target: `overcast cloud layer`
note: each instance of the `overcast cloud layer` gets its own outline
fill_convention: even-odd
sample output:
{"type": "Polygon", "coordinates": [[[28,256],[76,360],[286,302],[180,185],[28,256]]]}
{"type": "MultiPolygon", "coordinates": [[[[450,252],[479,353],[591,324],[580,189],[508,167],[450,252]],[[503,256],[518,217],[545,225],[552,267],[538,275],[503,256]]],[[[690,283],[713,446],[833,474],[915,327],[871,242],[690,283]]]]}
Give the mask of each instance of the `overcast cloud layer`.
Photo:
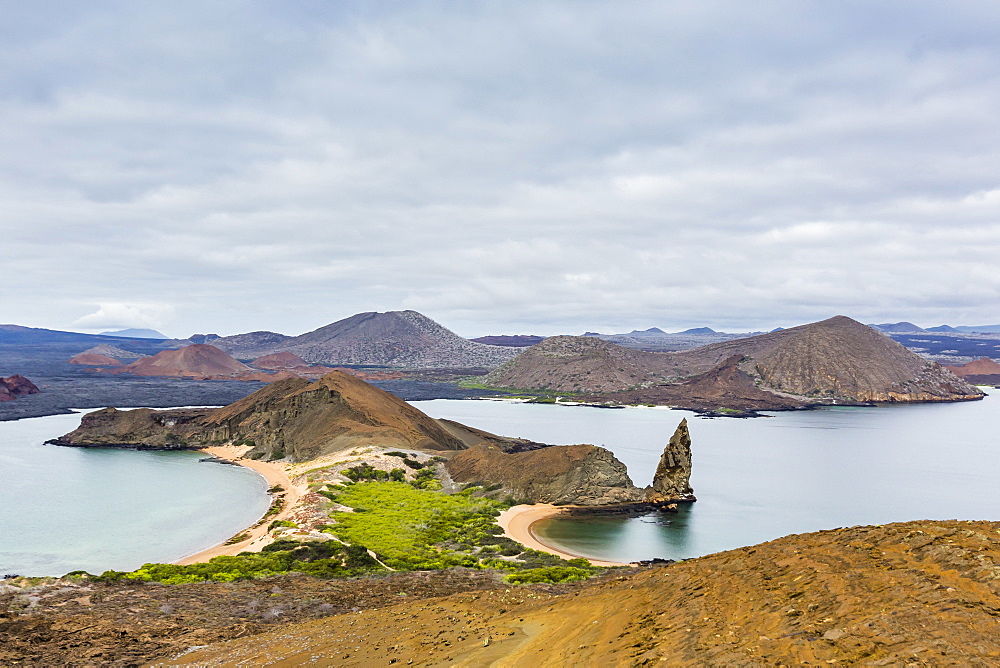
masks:
{"type": "Polygon", "coordinates": [[[361,311],[415,308],[464,335],[674,329],[703,325],[733,331],[789,326],[842,313],[870,323],[907,319],[922,325],[1000,323],[1000,6],[992,2],[569,2],[340,2],[0,3],[0,114],[0,229],[5,277],[0,287],[0,321],[60,329],[153,327],[175,336],[270,329],[294,335],[361,311]]]}

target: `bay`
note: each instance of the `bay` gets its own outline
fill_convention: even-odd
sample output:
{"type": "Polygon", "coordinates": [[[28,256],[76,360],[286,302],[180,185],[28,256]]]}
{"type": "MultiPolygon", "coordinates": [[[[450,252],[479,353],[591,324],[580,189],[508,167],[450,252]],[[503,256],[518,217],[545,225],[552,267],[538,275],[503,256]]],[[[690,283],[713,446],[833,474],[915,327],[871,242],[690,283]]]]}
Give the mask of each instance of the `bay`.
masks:
{"type": "Polygon", "coordinates": [[[80,413],[0,422],[0,574],[61,575],[77,569],[99,574],[107,569],[132,570],[148,562],[170,562],[215,545],[253,523],[267,511],[269,500],[265,479],[247,468],[199,461],[203,454],[188,451],[174,452],[138,451],[107,448],[73,448],[44,445],[44,441],[74,430],[80,423],[80,413]]]}
{"type": "Polygon", "coordinates": [[[850,407],[776,413],[754,419],[704,418],[690,412],[648,408],[604,409],[488,401],[426,401],[413,404],[433,417],[448,418],[495,433],[557,444],[590,443],[606,447],[625,463],[636,486],[650,485],[659,456],[681,418],[687,417],[692,438],[693,464],[692,485],[699,500],[675,513],[656,512],[637,518],[550,519],[535,525],[535,534],[544,541],[575,554],[616,561],[657,558],[684,559],[761,542],[792,534],[839,527],[921,519],[1000,519],[1000,398],[994,395],[977,402],[850,407]]]}

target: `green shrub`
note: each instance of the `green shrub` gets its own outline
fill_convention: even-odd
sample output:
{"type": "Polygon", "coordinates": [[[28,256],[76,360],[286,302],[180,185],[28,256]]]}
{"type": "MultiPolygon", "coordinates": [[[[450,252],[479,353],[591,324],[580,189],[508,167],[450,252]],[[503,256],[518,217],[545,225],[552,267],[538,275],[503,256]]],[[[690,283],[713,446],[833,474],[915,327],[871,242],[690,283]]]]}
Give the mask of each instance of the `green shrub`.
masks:
{"type": "Polygon", "coordinates": [[[347,546],[335,541],[302,541],[280,540],[267,546],[259,553],[244,552],[235,556],[220,556],[203,563],[185,565],[169,564],[147,564],[132,572],[107,571],[93,579],[100,581],[155,581],[167,584],[182,584],[208,581],[229,582],[242,579],[257,578],[293,571],[303,572],[319,577],[346,577],[384,569],[361,546],[347,546]]]}
{"type": "Polygon", "coordinates": [[[464,493],[448,495],[422,489],[399,482],[357,484],[339,495],[339,502],[352,508],[355,512],[333,513],[336,523],[323,529],[350,543],[371,548],[388,566],[401,570],[429,570],[454,566],[481,567],[477,556],[457,552],[441,545],[462,546],[468,551],[481,540],[493,537],[487,529],[492,526],[500,504],[488,499],[476,498],[464,493]]]}
{"type": "Polygon", "coordinates": [[[393,468],[389,473],[389,480],[393,481],[404,482],[406,481],[406,474],[404,470],[400,468],[393,468]]]}
{"type": "Polygon", "coordinates": [[[547,567],[521,570],[505,577],[506,581],[515,584],[540,583],[562,583],[583,580],[591,576],[591,570],[570,566],[551,566],[547,567]]]}

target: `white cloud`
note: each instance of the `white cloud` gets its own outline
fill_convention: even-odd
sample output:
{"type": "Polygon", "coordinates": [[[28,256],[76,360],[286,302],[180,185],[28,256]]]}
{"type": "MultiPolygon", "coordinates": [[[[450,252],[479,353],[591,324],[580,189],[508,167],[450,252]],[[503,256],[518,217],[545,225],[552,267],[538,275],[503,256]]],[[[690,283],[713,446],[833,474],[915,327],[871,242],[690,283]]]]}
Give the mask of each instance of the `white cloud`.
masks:
{"type": "Polygon", "coordinates": [[[160,304],[144,304],[102,303],[96,311],[79,318],[73,323],[74,327],[85,329],[113,329],[140,328],[157,329],[167,324],[174,314],[173,306],[160,304]]]}
{"type": "Polygon", "coordinates": [[[118,2],[92,3],[59,12],[21,9],[6,17],[4,71],[0,75],[0,235],[7,273],[29,279],[0,285],[1,320],[59,328],[76,318],[80,303],[106,305],[87,322],[140,317],[167,319],[146,304],[178,304],[174,326],[192,332],[272,329],[295,334],[358,311],[413,307],[468,333],[527,330],[549,333],[621,326],[768,328],[845,313],[859,318],[959,323],[977,299],[976,321],[1000,321],[997,223],[1000,151],[994,120],[1000,115],[1000,8],[980,2],[883,4],[626,2],[326,4],[246,3],[239,12],[180,1],[166,8],[118,2]]]}

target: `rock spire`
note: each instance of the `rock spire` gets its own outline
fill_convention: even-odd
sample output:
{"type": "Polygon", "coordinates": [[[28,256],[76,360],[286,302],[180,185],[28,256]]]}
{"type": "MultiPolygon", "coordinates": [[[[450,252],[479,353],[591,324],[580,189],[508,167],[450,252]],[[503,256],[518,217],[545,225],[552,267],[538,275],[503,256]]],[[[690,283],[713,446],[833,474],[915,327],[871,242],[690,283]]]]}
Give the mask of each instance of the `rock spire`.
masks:
{"type": "Polygon", "coordinates": [[[681,421],[664,450],[654,476],[653,483],[647,493],[647,500],[654,503],[668,504],[678,501],[696,501],[690,481],[692,463],[691,456],[691,441],[686,418],[681,421]]]}

